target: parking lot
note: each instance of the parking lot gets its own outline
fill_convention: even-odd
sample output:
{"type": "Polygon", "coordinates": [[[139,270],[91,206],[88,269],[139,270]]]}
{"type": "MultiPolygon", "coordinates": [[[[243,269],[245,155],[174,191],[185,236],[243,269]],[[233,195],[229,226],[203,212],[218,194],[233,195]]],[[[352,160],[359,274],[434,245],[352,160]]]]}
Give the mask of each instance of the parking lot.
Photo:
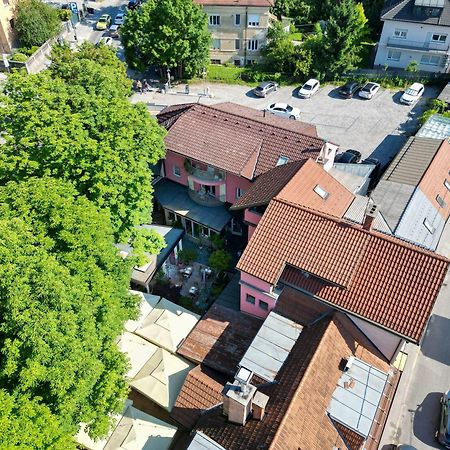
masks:
{"type": "Polygon", "coordinates": [[[133,101],[147,101],[150,110],[158,110],[163,105],[198,101],[205,104],[211,104],[227,101],[236,103],[262,110],[270,104],[276,102],[284,102],[300,109],[302,120],[316,125],[320,137],[340,145],[342,151],[351,148],[361,152],[364,157],[373,156],[383,161],[388,160],[400,149],[408,134],[414,132],[418,124],[417,120],[428,98],[435,98],[438,93],[434,87],[427,87],[423,98],[414,106],[405,106],[399,102],[401,92],[381,89],[372,100],[364,100],[357,97],[350,99],[341,99],[336,92],[336,86],[327,85],[320,88],[316,95],[309,99],[302,99],[297,96],[298,88],[284,87],[264,98],[256,98],[247,86],[215,84],[206,82],[190,86],[190,95],[184,95],[184,85],[174,87],[171,92],[166,94],[154,93],[134,94],[133,101]],[[203,95],[208,87],[214,98],[208,98],[203,95]]]}

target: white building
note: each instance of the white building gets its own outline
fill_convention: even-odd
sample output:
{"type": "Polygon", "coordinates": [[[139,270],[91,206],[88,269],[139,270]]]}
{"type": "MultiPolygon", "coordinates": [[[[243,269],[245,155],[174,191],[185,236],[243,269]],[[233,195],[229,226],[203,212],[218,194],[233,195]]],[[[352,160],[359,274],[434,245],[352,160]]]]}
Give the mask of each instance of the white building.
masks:
{"type": "Polygon", "coordinates": [[[405,68],[413,61],[417,61],[419,70],[445,73],[449,72],[450,22],[450,0],[391,0],[380,18],[384,22],[375,60],[375,66],[387,66],[395,68],[405,68]]]}

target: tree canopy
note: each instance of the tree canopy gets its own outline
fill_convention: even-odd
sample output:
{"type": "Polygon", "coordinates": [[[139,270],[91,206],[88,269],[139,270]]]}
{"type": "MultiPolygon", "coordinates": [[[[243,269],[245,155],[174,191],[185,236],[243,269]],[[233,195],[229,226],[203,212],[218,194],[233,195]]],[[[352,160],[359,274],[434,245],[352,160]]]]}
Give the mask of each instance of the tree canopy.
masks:
{"type": "Polygon", "coordinates": [[[15,28],[21,45],[25,47],[39,46],[58,33],[61,23],[58,12],[56,9],[45,3],[41,0],[19,0],[16,7],[15,28]]]}
{"type": "Polygon", "coordinates": [[[109,210],[117,241],[127,239],[133,227],[149,221],[151,216],[152,174],[148,168],[164,156],[164,131],[149,114],[144,104],[131,104],[127,96],[130,92],[130,86],[121,63],[117,62],[109,49],[102,47],[96,49],[90,44],[82,48],[79,55],[64,48],[55,54],[55,68],[35,75],[18,72],[9,76],[0,99],[3,106],[0,110],[0,122],[5,141],[0,150],[0,185],[12,180],[18,181],[33,177],[50,176],[70,181],[80,194],[84,195],[98,206],[109,210]]]}
{"type": "Polygon", "coordinates": [[[144,69],[151,65],[155,65],[163,69],[175,69],[178,77],[196,75],[206,66],[209,60],[209,45],[211,39],[207,24],[207,17],[200,5],[195,4],[192,0],[149,0],[138,9],[130,11],[122,28],[121,36],[127,62],[132,66],[144,69]]]}

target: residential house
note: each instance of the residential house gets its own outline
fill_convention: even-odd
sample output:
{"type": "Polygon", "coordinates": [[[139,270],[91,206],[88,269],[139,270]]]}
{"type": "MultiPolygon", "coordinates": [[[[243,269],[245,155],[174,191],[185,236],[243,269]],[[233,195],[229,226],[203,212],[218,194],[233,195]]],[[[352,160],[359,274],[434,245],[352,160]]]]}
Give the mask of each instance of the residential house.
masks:
{"type": "Polygon", "coordinates": [[[326,164],[332,164],[336,150],[336,146],[328,145],[317,136],[315,126],[301,122],[285,120],[259,111],[229,103],[216,105],[184,104],[165,108],[158,116],[159,121],[168,131],[165,141],[167,152],[161,173],[165,178],[155,183],[155,198],[164,212],[168,224],[179,223],[190,237],[197,239],[224,231],[227,226],[232,233],[241,235],[246,233],[243,227],[241,215],[230,213],[228,207],[247,191],[257,177],[275,167],[289,162],[320,158],[326,164]]]}
{"type": "MultiPolygon", "coordinates": [[[[372,198],[395,236],[434,251],[438,245],[445,225],[450,215],[450,144],[448,139],[437,139],[418,136],[409,138],[388,168],[372,193],[372,198]]],[[[441,130],[445,128],[440,120],[434,118],[417,136],[427,135],[439,135],[441,130]]]]}
{"type": "Polygon", "coordinates": [[[233,63],[238,66],[243,66],[260,60],[261,50],[267,42],[267,34],[270,23],[274,18],[270,13],[270,8],[274,6],[273,0],[195,0],[204,10],[208,17],[208,26],[212,36],[210,56],[212,64],[233,63]]]}
{"type": "Polygon", "coordinates": [[[14,0],[3,0],[3,4],[0,8],[0,53],[11,53],[15,37],[14,34],[14,13],[16,1],[14,0]]]}
{"type": "Polygon", "coordinates": [[[375,61],[375,65],[399,68],[406,68],[412,61],[416,61],[420,70],[426,71],[447,73],[449,69],[450,41],[450,3],[446,0],[405,0],[401,1],[395,0],[390,0],[382,13],[383,29],[378,45],[375,61]]]}

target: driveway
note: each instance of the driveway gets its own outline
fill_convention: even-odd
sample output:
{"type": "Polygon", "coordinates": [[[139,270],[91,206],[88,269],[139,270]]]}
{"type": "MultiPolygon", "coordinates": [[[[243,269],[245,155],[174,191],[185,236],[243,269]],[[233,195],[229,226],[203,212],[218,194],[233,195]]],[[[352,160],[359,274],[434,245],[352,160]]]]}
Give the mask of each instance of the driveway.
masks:
{"type": "Polygon", "coordinates": [[[340,145],[342,151],[351,148],[360,151],[364,157],[373,156],[383,160],[388,160],[397,153],[406,139],[405,135],[416,130],[417,120],[428,98],[436,97],[438,92],[432,87],[426,89],[424,97],[413,108],[399,103],[400,92],[381,89],[371,101],[356,98],[345,100],[337,96],[335,86],[327,85],[321,88],[315,96],[306,100],[298,98],[295,87],[283,87],[265,99],[255,97],[247,86],[204,83],[190,85],[190,95],[184,95],[184,85],[173,88],[171,93],[164,94],[154,93],[134,94],[132,101],[143,101],[149,103],[149,110],[158,111],[162,106],[190,102],[200,102],[206,104],[212,104],[220,102],[232,102],[262,110],[270,103],[279,102],[288,103],[299,108],[301,112],[301,120],[315,124],[320,137],[340,145]],[[204,95],[208,87],[214,98],[209,98],[204,95]]]}

